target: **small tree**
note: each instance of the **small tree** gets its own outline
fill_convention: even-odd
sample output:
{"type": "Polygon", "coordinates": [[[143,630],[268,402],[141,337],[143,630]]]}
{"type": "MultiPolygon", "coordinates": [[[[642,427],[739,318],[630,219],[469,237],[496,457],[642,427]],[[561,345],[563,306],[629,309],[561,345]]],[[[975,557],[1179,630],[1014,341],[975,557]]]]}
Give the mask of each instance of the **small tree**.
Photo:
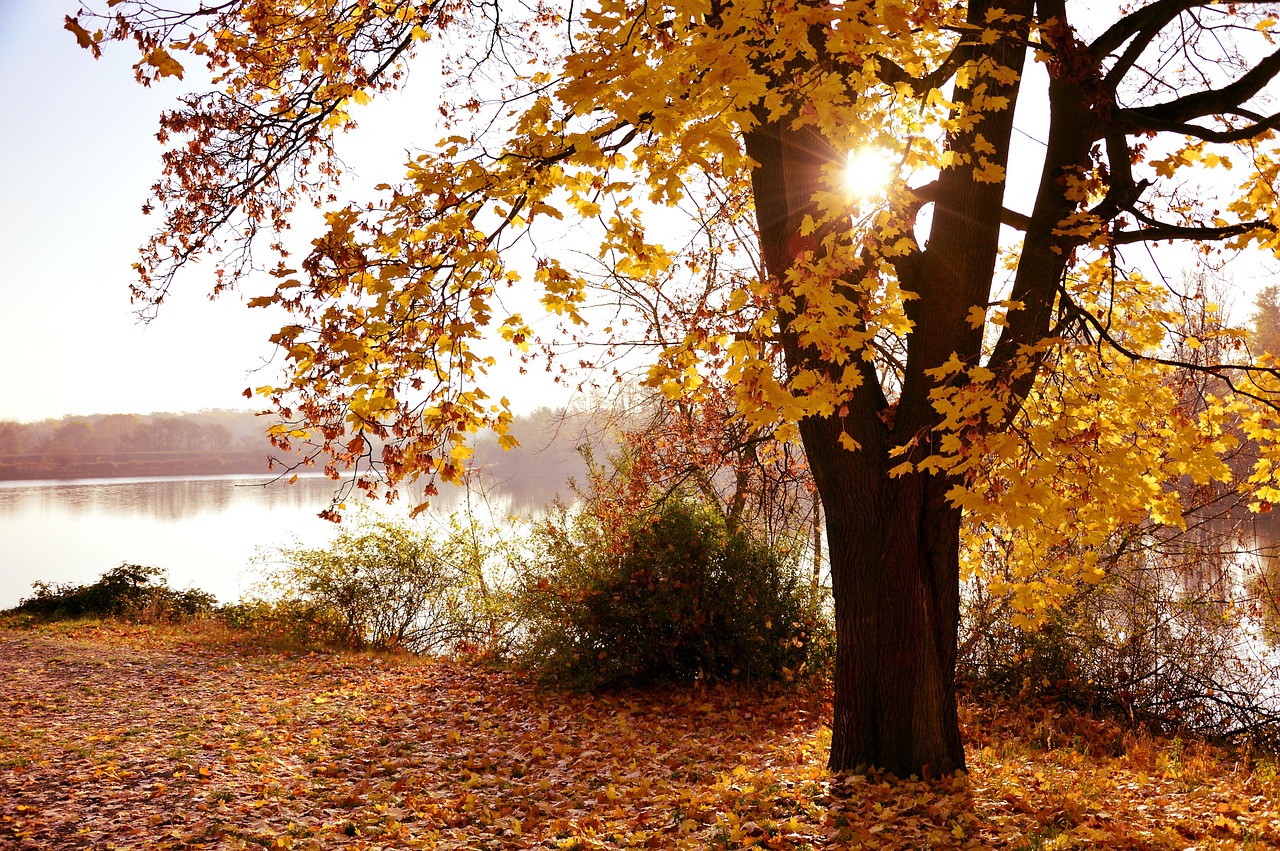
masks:
{"type": "Polygon", "coordinates": [[[607,468],[589,465],[594,489],[610,491],[611,499],[636,509],[651,507],[655,494],[696,493],[700,501],[720,513],[730,534],[741,530],[772,548],[794,554],[811,552],[812,581],[817,582],[822,566],[820,539],[814,540],[822,521],[818,497],[800,446],[776,440],[771,429],[751,426],[733,414],[731,389],[716,381],[696,403],[651,391],[643,396],[619,431],[616,447],[607,468]]]}

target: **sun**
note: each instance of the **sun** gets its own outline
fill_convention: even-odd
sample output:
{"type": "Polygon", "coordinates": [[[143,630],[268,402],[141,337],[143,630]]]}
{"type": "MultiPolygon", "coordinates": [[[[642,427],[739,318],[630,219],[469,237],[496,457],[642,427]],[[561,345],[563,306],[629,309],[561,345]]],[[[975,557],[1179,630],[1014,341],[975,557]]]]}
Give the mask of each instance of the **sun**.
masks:
{"type": "Polygon", "coordinates": [[[866,147],[851,151],[848,157],[843,177],[844,189],[856,202],[863,202],[872,200],[880,196],[894,176],[897,169],[897,164],[890,152],[874,147],[866,147]]]}

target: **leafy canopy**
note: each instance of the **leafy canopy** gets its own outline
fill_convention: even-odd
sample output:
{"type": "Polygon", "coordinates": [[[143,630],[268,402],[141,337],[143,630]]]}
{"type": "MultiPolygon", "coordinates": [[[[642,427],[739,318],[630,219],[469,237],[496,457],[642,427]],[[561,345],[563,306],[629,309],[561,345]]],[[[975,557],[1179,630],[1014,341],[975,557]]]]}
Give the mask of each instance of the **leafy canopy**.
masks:
{"type": "Polygon", "coordinates": [[[694,399],[727,381],[743,421],[790,441],[804,417],[843,417],[857,388],[879,383],[888,425],[910,364],[913,326],[932,309],[901,283],[918,257],[939,178],[963,171],[975,187],[1002,187],[1008,176],[990,127],[1014,108],[1021,64],[995,60],[991,45],[1027,46],[1048,72],[1052,109],[1069,87],[1077,99],[1052,120],[1077,123],[1081,155],[1040,186],[1064,210],[1048,242],[1022,243],[1027,214],[995,210],[1008,226],[987,303],[972,306],[966,320],[985,340],[981,358],[928,365],[936,423],[928,435],[893,435],[893,475],[923,471],[955,477],[950,496],[970,517],[969,563],[978,568],[993,539],[1014,569],[1010,591],[1033,623],[1075,582],[1099,577],[1098,550],[1127,524],[1184,522],[1173,481],[1238,482],[1261,511],[1280,498],[1273,472],[1280,457],[1274,414],[1242,335],[1216,314],[1198,337],[1142,259],[1153,242],[1276,250],[1280,169],[1265,89],[1280,66],[1268,4],[1158,0],[1129,12],[1068,25],[1066,2],[1000,6],[952,2],[713,0],[510,5],[392,0],[236,0],[196,11],[172,12],[146,0],[111,0],[112,12],[67,19],[82,46],[133,39],[143,84],[205,62],[216,86],[162,117],[166,167],[153,203],[165,224],[140,258],[137,297],[158,306],[182,265],[203,254],[219,257],[219,290],[248,275],[256,236],[281,230],[299,203],[321,206],[327,226],[300,264],[283,255],[272,270],[276,286],[249,303],[282,307],[293,317],[273,338],[289,365],[281,382],[257,389],[281,414],[277,444],[309,443],[330,474],[389,496],[402,480],[459,480],[471,452],[467,435],[489,428],[511,447],[509,404],[486,381],[499,339],[524,363],[595,334],[605,354],[579,356],[586,365],[608,364],[620,346],[641,341],[655,352],[645,381],[669,396],[694,399]],[[360,105],[403,84],[413,56],[439,61],[439,70],[414,68],[446,91],[440,144],[410,159],[368,202],[337,203],[335,135],[351,126],[360,105]],[[752,168],[743,137],[769,123],[812,132],[831,152],[812,211],[787,247],[791,262],[783,280],[765,275],[754,218],[752,168]],[[840,182],[846,151],[884,150],[896,171],[881,197],[855,200],[840,182]],[[1216,379],[1189,408],[1171,346],[1191,353],[1211,343],[1222,358],[1191,363],[1216,379]],[[503,299],[510,287],[534,292],[557,324],[544,333],[503,299]],[[1258,446],[1252,468],[1234,472],[1220,458],[1246,438],[1258,446]],[[1051,287],[1022,291],[1019,281],[1060,265],[1051,287]],[[590,259],[577,265],[557,236],[569,228],[590,259]],[[787,339],[810,356],[783,368],[780,351],[787,339]]]}

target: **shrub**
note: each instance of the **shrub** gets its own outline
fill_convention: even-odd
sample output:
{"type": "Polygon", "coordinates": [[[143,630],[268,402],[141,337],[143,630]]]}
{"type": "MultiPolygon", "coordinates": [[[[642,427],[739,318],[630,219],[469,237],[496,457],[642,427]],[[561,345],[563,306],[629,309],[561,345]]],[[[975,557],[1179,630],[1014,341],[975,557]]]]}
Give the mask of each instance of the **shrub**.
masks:
{"type": "Polygon", "coordinates": [[[618,528],[602,520],[610,512],[572,511],[562,506],[534,532],[532,564],[522,587],[519,609],[528,622],[524,657],[535,665],[546,680],[579,687],[593,688],[695,679],[785,679],[820,668],[834,642],[817,593],[775,553],[740,533],[730,535],[720,514],[694,499],[673,495],[618,528]]]}
{"type": "Polygon", "coordinates": [[[509,631],[500,589],[487,574],[495,533],[483,531],[473,519],[452,518],[444,537],[407,520],[367,514],[359,516],[326,546],[283,548],[266,557],[274,563],[272,582],[278,594],[274,610],[264,603],[236,616],[265,628],[290,633],[302,640],[309,629],[320,640],[354,648],[403,649],[415,652],[450,650],[495,651],[509,631]]]}
{"type": "Polygon", "coordinates": [[[228,628],[248,635],[252,641],[275,645],[309,648],[324,647],[348,647],[349,643],[343,628],[332,609],[291,599],[248,599],[220,608],[217,613],[228,628]]]}
{"type": "Polygon", "coordinates": [[[82,586],[36,582],[33,586],[34,595],[23,600],[10,612],[29,615],[42,619],[63,619],[89,617],[113,617],[150,622],[175,621],[211,613],[216,602],[213,596],[195,589],[178,590],[169,587],[163,570],[157,567],[123,563],[119,567],[106,571],[94,584],[82,586]]]}
{"type": "Polygon", "coordinates": [[[1280,697],[1274,684],[1280,680],[1280,656],[1266,644],[1265,611],[1254,578],[1260,569],[1226,537],[1214,540],[1205,529],[1178,530],[1158,529],[1164,538],[1132,536],[1126,550],[1108,559],[1109,573],[1099,584],[1082,586],[1046,616],[1038,631],[1028,631],[1015,625],[1010,598],[991,595],[981,581],[972,580],[964,596],[959,675],[972,690],[1024,695],[1040,692],[1060,702],[1142,723],[1159,732],[1249,738],[1256,743],[1280,743],[1280,697]]]}

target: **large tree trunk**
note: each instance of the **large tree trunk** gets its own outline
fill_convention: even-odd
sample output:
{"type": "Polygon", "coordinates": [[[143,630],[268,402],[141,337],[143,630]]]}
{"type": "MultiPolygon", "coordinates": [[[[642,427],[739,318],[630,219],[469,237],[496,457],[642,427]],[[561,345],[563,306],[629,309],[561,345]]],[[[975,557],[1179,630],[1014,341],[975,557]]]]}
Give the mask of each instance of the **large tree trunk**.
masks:
{"type": "MultiPolygon", "coordinates": [[[[950,773],[965,766],[956,713],[954,677],[958,623],[958,546],[960,515],[944,498],[949,481],[921,473],[891,479],[887,473],[894,430],[887,425],[889,406],[872,367],[865,365],[863,382],[839,419],[810,417],[799,426],[826,517],[837,634],[833,739],[829,763],[834,771],[875,765],[900,775],[950,773]],[[842,432],[853,436],[862,448],[850,452],[839,442],[842,432]]],[[[766,266],[780,279],[803,246],[796,236],[818,185],[821,168],[836,155],[813,130],[796,131],[766,123],[747,137],[747,152],[761,165],[754,173],[754,189],[766,266]]],[[[959,312],[964,339],[931,340],[929,348],[975,349],[980,342],[962,318],[970,305],[981,301],[960,292],[940,315],[959,312]]],[[[789,366],[814,367],[813,355],[783,331],[784,346],[789,366]]],[[[910,409],[899,410],[904,428],[918,428],[932,411],[912,396],[910,409]]]]}
{"type": "Polygon", "coordinates": [[[958,727],[954,681],[959,613],[958,546],[960,513],[947,502],[941,480],[921,473],[889,479],[880,453],[850,453],[838,445],[839,424],[830,420],[807,420],[802,426],[806,450],[828,517],[828,539],[838,641],[834,680],[833,736],[829,764],[836,771],[876,765],[903,777],[913,774],[946,774],[964,768],[964,754],[958,727]]]}
{"type": "MultiPolygon", "coordinates": [[[[892,462],[919,461],[938,449],[938,417],[931,394],[939,385],[934,370],[955,356],[968,366],[980,363],[983,332],[969,321],[971,309],[987,307],[998,250],[1004,184],[974,178],[979,159],[1006,167],[1013,108],[977,110],[972,87],[955,92],[960,130],[947,141],[959,164],[943,170],[929,195],[934,205],[928,247],[896,261],[901,288],[918,296],[905,304],[912,326],[897,398],[888,399],[875,369],[856,352],[863,379],[835,415],[805,418],[799,427],[826,515],[837,630],[833,739],[829,765],[835,771],[875,765],[900,775],[950,773],[965,766],[958,726],[954,680],[959,612],[959,512],[945,497],[955,480],[918,471],[890,478],[890,449],[900,447],[892,462]],[[852,452],[841,444],[841,435],[850,436],[860,447],[852,452]]],[[[760,112],[760,124],[746,134],[746,151],[754,159],[753,191],[765,270],[785,290],[788,275],[809,251],[821,250],[820,234],[807,234],[803,222],[817,213],[814,195],[823,188],[822,171],[843,157],[817,129],[760,112]]],[[[1032,0],[1004,0],[1001,7],[1014,16],[1015,37],[972,48],[996,65],[1021,70],[1032,0]]],[[[790,328],[806,306],[800,302],[793,313],[779,309],[779,332],[788,368],[826,374],[838,369],[790,328]]],[[[986,95],[1016,103],[1018,82],[985,79],[986,95]]],[[[993,0],[972,0],[968,19],[984,27],[993,0]]],[[[849,281],[847,295],[858,299],[856,281],[849,281]]],[[[966,380],[961,373],[944,380],[956,383],[966,380]]]]}

